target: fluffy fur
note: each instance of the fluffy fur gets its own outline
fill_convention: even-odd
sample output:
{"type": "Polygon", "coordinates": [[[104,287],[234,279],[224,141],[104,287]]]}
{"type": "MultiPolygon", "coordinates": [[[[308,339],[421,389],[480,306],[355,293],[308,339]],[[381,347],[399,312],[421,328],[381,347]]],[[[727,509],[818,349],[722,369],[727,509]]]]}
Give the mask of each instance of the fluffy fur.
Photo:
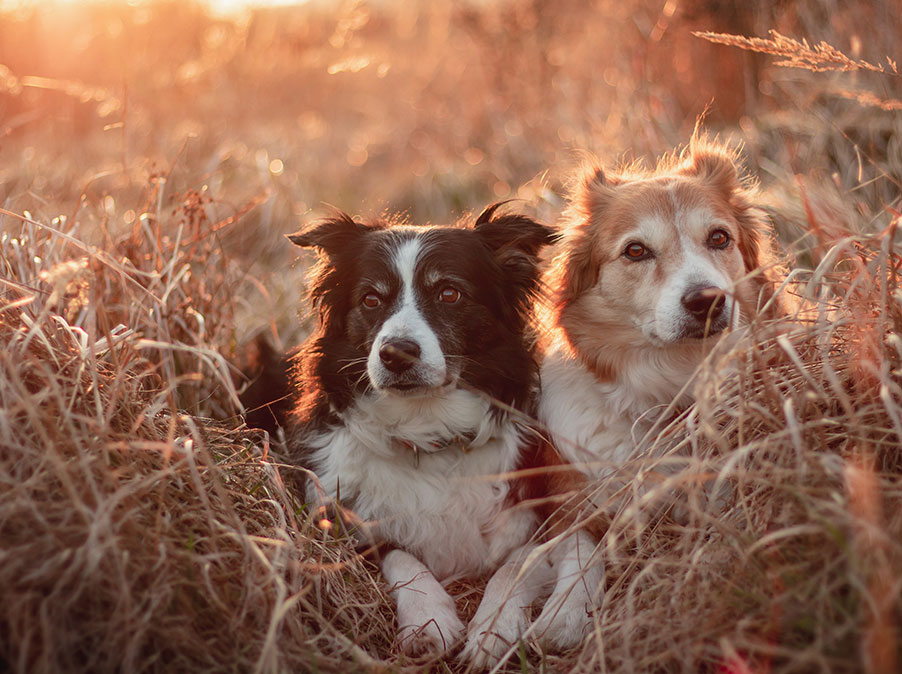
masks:
{"type": "MultiPolygon", "coordinates": [[[[537,523],[534,512],[519,504],[524,490],[504,476],[527,462],[538,444],[518,413],[533,415],[539,374],[530,327],[531,300],[538,283],[537,254],[552,238],[551,230],[521,215],[497,215],[497,205],[486,210],[472,226],[419,227],[382,220],[364,224],[341,213],[288,237],[297,245],[316,248],[321,256],[310,277],[311,299],[319,314],[319,326],[294,359],[294,382],[299,391],[288,441],[295,460],[312,468],[319,479],[307,488],[309,501],[328,502],[337,498],[373,527],[374,536],[394,548],[382,558],[381,568],[397,602],[400,646],[409,653],[448,651],[466,633],[442,584],[459,577],[486,575],[515,563],[518,554],[525,554],[537,523]]],[[[497,659],[523,633],[526,607],[539,592],[542,583],[526,586],[505,574],[489,583],[482,611],[472,623],[464,657],[484,665],[497,659]],[[519,600],[505,602],[511,592],[519,600]]]]}
{"type": "MultiPolygon", "coordinates": [[[[595,164],[584,169],[572,192],[562,248],[549,273],[553,315],[550,344],[541,372],[543,385],[539,414],[562,456],[592,481],[608,478],[641,453],[641,440],[664,408],[691,402],[690,379],[715,339],[728,330],[739,328],[761,310],[776,311],[767,220],[754,203],[754,189],[739,174],[736,154],[723,145],[696,137],[682,154],[665,157],[652,172],[633,167],[610,174],[595,164]]],[[[592,591],[583,591],[573,600],[561,578],[536,628],[557,640],[561,634],[579,635],[588,623],[582,605],[595,599],[592,591]]],[[[573,537],[564,543],[571,568],[591,568],[595,589],[603,578],[602,566],[588,564],[587,542],[573,537]]]]}
{"type": "Polygon", "coordinates": [[[754,205],[754,190],[739,174],[736,154],[721,144],[696,138],[682,154],[663,159],[654,171],[644,172],[634,167],[612,175],[593,165],[584,171],[572,194],[561,253],[555,259],[548,280],[554,311],[553,338],[542,369],[543,392],[539,417],[553,433],[559,452],[594,477],[605,473],[605,464],[619,465],[634,452],[635,422],[655,406],[666,405],[682,394],[688,403],[686,385],[715,339],[727,330],[740,327],[763,308],[776,313],[770,240],[766,215],[754,205]]]}

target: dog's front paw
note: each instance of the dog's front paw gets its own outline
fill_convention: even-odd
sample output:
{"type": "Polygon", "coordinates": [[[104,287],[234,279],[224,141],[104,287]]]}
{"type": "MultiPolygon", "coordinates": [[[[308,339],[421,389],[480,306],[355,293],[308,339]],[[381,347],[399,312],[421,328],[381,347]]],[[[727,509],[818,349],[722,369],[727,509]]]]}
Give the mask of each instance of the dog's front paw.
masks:
{"type": "Polygon", "coordinates": [[[532,632],[540,643],[551,646],[557,650],[566,650],[579,645],[590,632],[593,624],[589,600],[585,593],[575,590],[570,592],[565,596],[552,596],[546,604],[542,612],[536,621],[532,632]]]}
{"type": "Polygon", "coordinates": [[[441,655],[447,652],[455,645],[462,640],[465,634],[465,627],[458,617],[453,602],[448,597],[448,602],[434,603],[424,602],[425,606],[416,604],[399,609],[399,630],[397,641],[400,650],[411,657],[428,654],[441,655]]]}
{"type": "Polygon", "coordinates": [[[487,669],[497,664],[508,650],[517,643],[528,627],[528,620],[525,610],[507,605],[499,615],[486,618],[477,614],[469,624],[467,642],[460,656],[462,660],[472,663],[475,668],[487,669]]]}
{"type": "Polygon", "coordinates": [[[601,606],[604,589],[605,576],[604,563],[595,556],[596,548],[592,539],[585,533],[579,532],[564,541],[559,550],[560,557],[556,560],[557,578],[555,586],[531,632],[541,644],[560,650],[567,650],[580,644],[591,631],[597,607],[601,606]]]}

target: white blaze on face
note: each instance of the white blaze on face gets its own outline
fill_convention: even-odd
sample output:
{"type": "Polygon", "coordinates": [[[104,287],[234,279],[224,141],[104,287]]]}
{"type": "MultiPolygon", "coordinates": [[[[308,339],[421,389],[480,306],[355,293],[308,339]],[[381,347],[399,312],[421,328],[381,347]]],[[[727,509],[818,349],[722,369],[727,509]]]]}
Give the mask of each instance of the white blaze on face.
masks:
{"type": "Polygon", "coordinates": [[[422,247],[422,241],[418,236],[402,243],[394,252],[392,261],[400,281],[400,288],[393,312],[382,325],[373,343],[367,362],[368,375],[374,387],[378,389],[391,385],[399,376],[389,372],[383,365],[378,352],[387,341],[398,339],[410,340],[420,347],[419,362],[408,372],[404,374],[404,381],[410,383],[415,382],[427,387],[441,386],[445,381],[447,369],[444,355],[437,336],[423,315],[418,303],[415,281],[415,270],[422,247]]]}
{"type": "Polygon", "coordinates": [[[631,240],[640,241],[654,251],[654,260],[631,263],[632,273],[621,280],[620,288],[626,288],[634,303],[633,322],[651,341],[669,343],[678,341],[684,337],[686,329],[696,321],[683,304],[683,299],[689,292],[703,288],[716,288],[725,292],[724,314],[735,321],[738,308],[732,297],[734,288],[732,278],[742,270],[742,259],[735,245],[729,251],[713,250],[706,244],[710,231],[718,227],[730,231],[729,227],[705,208],[685,209],[677,208],[674,220],[658,214],[641,217],[635,229],[624,237],[621,247],[631,240]]]}
{"type": "MultiPolygon", "coordinates": [[[[682,337],[684,327],[693,320],[682,303],[682,298],[692,290],[703,288],[717,288],[729,292],[731,287],[730,280],[715,267],[711,265],[709,260],[692,249],[692,242],[683,240],[684,250],[683,263],[668,280],[658,301],[655,312],[655,321],[659,338],[667,342],[676,341],[682,337]]],[[[727,294],[723,311],[730,316],[733,303],[731,296],[727,294]]]]}
{"type": "MultiPolygon", "coordinates": [[[[729,256],[738,255],[738,251],[712,251],[706,244],[708,232],[719,225],[725,229],[729,229],[725,224],[721,224],[705,209],[679,210],[676,215],[674,234],[658,253],[656,264],[663,265],[666,270],[654,307],[654,317],[651,325],[653,337],[665,342],[678,341],[684,334],[684,330],[693,320],[681,301],[691,290],[703,288],[716,288],[726,292],[724,310],[725,316],[732,316],[734,310],[733,283],[726,267],[729,256]]],[[[639,229],[650,229],[661,226],[660,220],[656,225],[645,223],[639,229]]]]}

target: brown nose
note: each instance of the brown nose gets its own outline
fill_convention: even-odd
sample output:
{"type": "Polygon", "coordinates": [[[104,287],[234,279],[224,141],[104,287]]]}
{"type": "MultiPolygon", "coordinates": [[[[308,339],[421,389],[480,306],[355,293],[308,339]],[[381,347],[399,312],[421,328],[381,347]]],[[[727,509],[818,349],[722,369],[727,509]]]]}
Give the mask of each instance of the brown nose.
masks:
{"type": "Polygon", "coordinates": [[[722,289],[711,286],[705,287],[696,287],[689,290],[681,299],[682,304],[689,314],[699,321],[715,320],[721,315],[725,306],[725,293],[722,289]]]}
{"type": "Polygon", "coordinates": [[[386,369],[393,373],[398,374],[406,371],[411,368],[414,363],[418,361],[421,351],[419,345],[414,341],[403,339],[393,339],[385,342],[381,347],[379,351],[379,356],[382,363],[386,369]]]}

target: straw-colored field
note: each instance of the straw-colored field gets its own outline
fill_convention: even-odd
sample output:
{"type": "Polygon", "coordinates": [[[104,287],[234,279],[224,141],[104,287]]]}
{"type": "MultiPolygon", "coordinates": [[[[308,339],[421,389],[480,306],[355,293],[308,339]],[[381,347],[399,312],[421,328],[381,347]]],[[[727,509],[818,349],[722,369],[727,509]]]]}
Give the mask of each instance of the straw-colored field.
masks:
{"type": "MultiPolygon", "coordinates": [[[[625,489],[606,539],[607,588],[594,633],[572,653],[545,653],[530,640],[519,647],[504,671],[619,672],[898,672],[902,663],[902,302],[897,232],[902,204],[902,80],[896,71],[902,16],[899,0],[767,2],[525,0],[314,3],[218,18],[192,2],[39,5],[0,12],[0,672],[463,671],[456,661],[409,661],[394,648],[393,608],[379,577],[284,486],[294,467],[279,464],[277,444],[243,427],[237,396],[246,349],[261,332],[282,349],[306,334],[303,275],[309,261],[281,237],[332,204],[357,215],[403,210],[415,221],[448,222],[500,198],[520,198],[517,207],[551,224],[559,217],[568,174],[589,150],[608,163],[654,157],[687,141],[701,113],[708,131],[740,144],[774,221],[798,313],[781,325],[760,325],[756,340],[717,350],[698,373],[697,403],[649,441],[655,457],[629,469],[647,485],[668,474],[654,489],[625,489]],[[722,45],[692,34],[705,31],[771,39],[716,38],[722,45]],[[728,499],[706,501],[712,483],[729,485],[728,499]]],[[[471,614],[480,587],[462,584],[459,609],[471,614]]]]}

